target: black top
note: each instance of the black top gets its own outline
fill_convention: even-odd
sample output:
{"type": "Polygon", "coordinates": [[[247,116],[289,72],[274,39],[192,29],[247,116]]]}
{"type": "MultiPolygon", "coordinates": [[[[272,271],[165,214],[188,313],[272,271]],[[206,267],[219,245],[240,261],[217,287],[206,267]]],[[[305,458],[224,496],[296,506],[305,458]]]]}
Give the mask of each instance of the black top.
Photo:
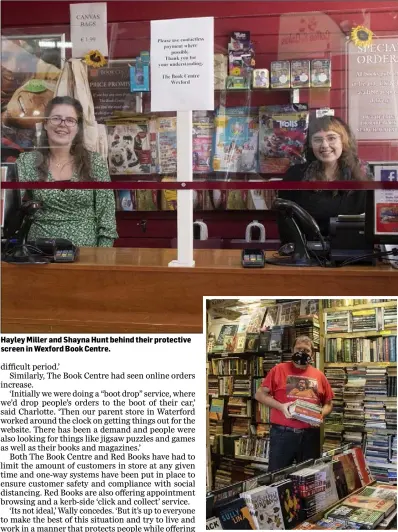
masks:
{"type": "MultiPolygon", "coordinates": [[[[329,230],[329,219],[340,214],[360,214],[365,212],[366,191],[337,191],[321,190],[317,191],[295,190],[282,190],[277,193],[280,198],[287,199],[298,204],[310,214],[319,225],[322,235],[328,236],[329,230]]],[[[296,182],[303,181],[306,170],[310,164],[306,163],[293,166],[288,170],[284,177],[284,181],[291,181],[296,182]]],[[[288,223],[281,223],[281,218],[278,214],[278,223],[281,243],[294,242],[288,223]]],[[[308,239],[315,239],[315,235],[306,235],[308,239]]]]}

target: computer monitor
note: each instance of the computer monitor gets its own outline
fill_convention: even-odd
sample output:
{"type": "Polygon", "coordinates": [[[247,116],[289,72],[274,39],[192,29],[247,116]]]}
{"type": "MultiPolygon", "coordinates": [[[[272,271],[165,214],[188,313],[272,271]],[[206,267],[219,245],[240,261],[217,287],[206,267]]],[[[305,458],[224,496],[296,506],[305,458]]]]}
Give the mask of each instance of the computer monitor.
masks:
{"type": "MultiPolygon", "coordinates": [[[[19,190],[6,190],[2,189],[1,200],[2,205],[1,220],[1,233],[2,238],[11,238],[19,228],[18,226],[21,220],[18,214],[22,202],[21,191],[19,190]]],[[[15,163],[1,163],[2,173],[2,180],[8,181],[17,181],[17,169],[15,163]]]]}

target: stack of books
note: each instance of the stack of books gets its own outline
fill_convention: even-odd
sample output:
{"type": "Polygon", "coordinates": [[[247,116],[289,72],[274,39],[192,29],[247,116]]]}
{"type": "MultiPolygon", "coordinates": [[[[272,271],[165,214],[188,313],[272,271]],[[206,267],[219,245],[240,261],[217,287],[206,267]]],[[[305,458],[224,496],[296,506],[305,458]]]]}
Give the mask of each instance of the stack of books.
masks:
{"type": "Polygon", "coordinates": [[[364,403],[365,413],[365,429],[367,430],[377,428],[386,429],[386,412],[384,408],[384,403],[382,398],[371,398],[365,397],[364,403]]]}
{"type": "Polygon", "coordinates": [[[227,410],[228,416],[233,417],[246,417],[251,418],[251,410],[252,404],[251,400],[244,397],[229,397],[227,406],[227,410]]]}
{"type": "Polygon", "coordinates": [[[388,520],[389,516],[396,513],[396,489],[393,494],[390,489],[381,485],[376,485],[367,487],[358,494],[353,495],[349,497],[339,506],[326,513],[326,517],[344,523],[347,527],[371,529],[375,529],[383,520],[388,520]]]}
{"type": "Polygon", "coordinates": [[[289,411],[293,418],[300,421],[313,424],[320,424],[322,421],[321,407],[315,404],[305,401],[301,400],[297,400],[289,407],[289,411]]]}
{"type": "Polygon", "coordinates": [[[387,370],[387,395],[390,397],[396,397],[397,395],[397,368],[396,366],[394,367],[388,367],[387,370]]]}
{"type": "Polygon", "coordinates": [[[383,308],[383,329],[391,329],[396,332],[397,326],[397,306],[393,306],[395,307],[383,308]]]}
{"type": "Polygon", "coordinates": [[[340,311],[342,312],[326,313],[325,326],[327,335],[328,334],[341,332],[346,333],[350,331],[350,313],[347,311],[340,311]]]}
{"type": "Polygon", "coordinates": [[[332,411],[325,419],[324,426],[324,434],[323,453],[337,448],[341,446],[342,441],[343,423],[343,412],[336,412],[332,411]]]}
{"type": "Polygon", "coordinates": [[[370,308],[372,309],[356,310],[351,311],[351,320],[352,332],[360,332],[370,330],[377,330],[377,308],[370,308]]]}
{"type": "Polygon", "coordinates": [[[208,394],[218,396],[219,394],[219,381],[217,376],[208,375],[208,394]]]}
{"type": "Polygon", "coordinates": [[[244,418],[234,417],[232,422],[231,425],[231,434],[246,435],[250,433],[251,433],[251,424],[250,419],[243,417],[244,418]]]}
{"type": "Polygon", "coordinates": [[[324,429],[324,438],[323,451],[325,452],[339,447],[342,441],[344,402],[343,393],[346,380],[346,373],[344,367],[331,367],[325,369],[325,375],[334,393],[333,406],[332,412],[325,418],[324,429]]]}
{"type": "Polygon", "coordinates": [[[320,338],[320,334],[319,321],[317,316],[299,316],[295,321],[294,325],[296,332],[296,336],[304,335],[309,337],[313,342],[316,348],[319,348],[320,338]]]}
{"type": "Polygon", "coordinates": [[[265,374],[269,372],[274,366],[282,362],[282,358],[281,353],[277,352],[265,352],[263,356],[263,369],[265,374]]]}
{"type": "Polygon", "coordinates": [[[220,489],[255,476],[257,470],[245,461],[241,461],[231,458],[223,457],[221,460],[215,476],[215,490],[220,489]]]}
{"type": "Polygon", "coordinates": [[[376,480],[388,483],[389,481],[388,471],[391,466],[389,463],[389,447],[390,439],[388,434],[384,434],[379,431],[375,430],[369,433],[368,431],[365,453],[366,460],[372,475],[376,480]]]}
{"type": "MultiPolygon", "coordinates": [[[[348,375],[348,379],[345,385],[343,394],[345,406],[344,407],[343,423],[344,429],[343,441],[361,443],[363,434],[364,424],[364,408],[363,404],[365,396],[365,389],[366,379],[358,376],[355,370],[348,375]]],[[[346,368],[348,373],[350,368],[346,368]]]]}
{"type": "Polygon", "coordinates": [[[251,378],[248,376],[236,376],[234,378],[232,395],[237,396],[246,396],[250,397],[251,395],[251,389],[252,385],[251,378]]]}
{"type": "Polygon", "coordinates": [[[397,407],[396,398],[389,398],[385,400],[386,416],[386,424],[388,429],[397,430],[397,407]]]}
{"type": "Polygon", "coordinates": [[[321,464],[300,470],[290,475],[294,486],[301,499],[301,519],[306,519],[326,508],[338,501],[338,496],[331,462],[326,464],[321,464]]]}

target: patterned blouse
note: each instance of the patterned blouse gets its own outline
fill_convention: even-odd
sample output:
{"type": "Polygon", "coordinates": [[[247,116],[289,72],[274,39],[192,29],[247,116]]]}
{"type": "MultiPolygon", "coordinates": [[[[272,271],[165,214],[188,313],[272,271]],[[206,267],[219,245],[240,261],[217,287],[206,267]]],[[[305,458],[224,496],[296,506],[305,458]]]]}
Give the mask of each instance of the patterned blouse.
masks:
{"type": "MultiPolygon", "coordinates": [[[[112,247],[115,240],[118,236],[116,231],[115,208],[114,194],[112,190],[81,190],[67,189],[63,190],[38,189],[30,191],[32,199],[42,203],[42,208],[36,212],[28,237],[30,241],[39,238],[65,238],[73,242],[76,246],[105,247],[112,247]]],[[[30,182],[39,180],[36,164],[37,152],[21,153],[17,161],[18,176],[19,181],[30,182]]],[[[110,181],[107,165],[99,153],[91,153],[91,162],[94,178],[98,181],[110,181]]],[[[74,172],[70,181],[78,182],[78,178],[74,172]]],[[[48,181],[53,183],[54,179],[49,171],[48,181]]]]}

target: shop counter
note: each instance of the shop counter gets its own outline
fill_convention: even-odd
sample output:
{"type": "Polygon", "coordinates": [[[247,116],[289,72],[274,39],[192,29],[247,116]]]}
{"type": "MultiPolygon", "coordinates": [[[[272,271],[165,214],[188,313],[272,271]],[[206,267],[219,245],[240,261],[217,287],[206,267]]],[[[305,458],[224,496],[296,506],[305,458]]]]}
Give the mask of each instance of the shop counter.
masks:
{"type": "Polygon", "coordinates": [[[272,297],[277,296],[332,297],[390,297],[398,295],[398,270],[383,264],[376,266],[352,265],[341,268],[305,268],[267,265],[261,269],[242,269],[239,250],[198,250],[194,252],[196,268],[170,268],[167,263],[176,258],[175,249],[89,248],[81,248],[78,260],[74,263],[39,265],[15,265],[2,263],[2,333],[202,333],[203,296],[255,296],[272,297]]]}

